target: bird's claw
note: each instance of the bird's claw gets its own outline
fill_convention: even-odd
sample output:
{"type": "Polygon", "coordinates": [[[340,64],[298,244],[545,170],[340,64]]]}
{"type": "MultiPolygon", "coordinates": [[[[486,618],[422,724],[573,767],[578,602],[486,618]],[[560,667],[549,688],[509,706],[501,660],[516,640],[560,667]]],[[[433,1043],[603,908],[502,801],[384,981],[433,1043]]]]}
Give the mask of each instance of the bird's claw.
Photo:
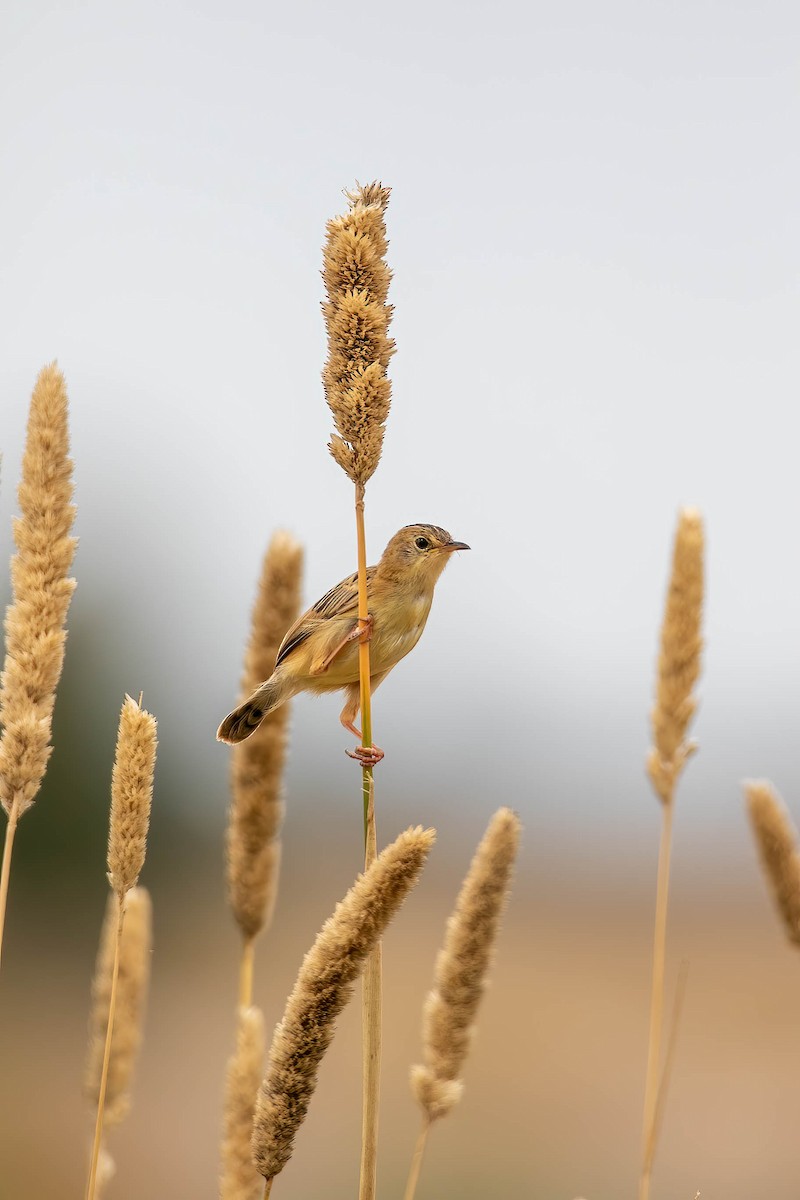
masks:
{"type": "Polygon", "coordinates": [[[372,636],[374,625],[374,618],[370,612],[365,619],[359,618],[356,632],[359,642],[364,643],[369,642],[372,636]]]}
{"type": "Polygon", "coordinates": [[[347,755],[359,763],[362,767],[371,768],[378,764],[385,756],[385,752],[377,746],[367,747],[362,745],[357,747],[354,751],[344,750],[347,755]]]}

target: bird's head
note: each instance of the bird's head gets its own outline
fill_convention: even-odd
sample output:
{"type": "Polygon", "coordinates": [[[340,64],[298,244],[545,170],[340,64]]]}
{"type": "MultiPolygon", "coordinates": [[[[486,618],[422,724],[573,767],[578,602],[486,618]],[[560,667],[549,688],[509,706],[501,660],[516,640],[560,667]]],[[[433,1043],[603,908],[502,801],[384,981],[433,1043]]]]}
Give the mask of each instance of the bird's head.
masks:
{"type": "Polygon", "coordinates": [[[437,526],[426,524],[415,524],[402,528],[389,542],[380,561],[381,573],[421,587],[433,587],[450,559],[451,552],[470,549],[466,543],[453,540],[447,531],[437,526]]]}

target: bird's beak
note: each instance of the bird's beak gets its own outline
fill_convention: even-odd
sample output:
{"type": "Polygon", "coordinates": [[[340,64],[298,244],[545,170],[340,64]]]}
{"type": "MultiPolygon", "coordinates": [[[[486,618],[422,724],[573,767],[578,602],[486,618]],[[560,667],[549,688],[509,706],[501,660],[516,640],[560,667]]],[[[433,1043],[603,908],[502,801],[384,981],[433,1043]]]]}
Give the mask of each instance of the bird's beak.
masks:
{"type": "Polygon", "coordinates": [[[461,550],[469,550],[470,546],[465,543],[457,541],[451,541],[451,542],[441,547],[442,551],[449,552],[461,550]]]}

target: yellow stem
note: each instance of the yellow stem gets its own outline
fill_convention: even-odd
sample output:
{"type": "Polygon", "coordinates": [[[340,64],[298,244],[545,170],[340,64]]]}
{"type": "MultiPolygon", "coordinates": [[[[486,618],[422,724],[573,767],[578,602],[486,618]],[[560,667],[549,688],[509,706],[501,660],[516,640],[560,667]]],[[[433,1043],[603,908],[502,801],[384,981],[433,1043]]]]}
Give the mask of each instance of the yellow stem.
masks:
{"type": "MultiPolygon", "coordinates": [[[[374,1200],[376,1189],[378,1120],[381,1049],[382,972],[381,947],[379,942],[368,959],[365,967],[362,992],[362,1135],[359,1200],[374,1200]]],[[[369,615],[367,589],[364,514],[364,486],[357,483],[355,503],[358,558],[358,617],[365,623],[369,615]]],[[[378,855],[374,803],[374,783],[372,767],[363,767],[362,772],[362,792],[364,823],[365,867],[369,867],[378,855]]],[[[371,694],[369,642],[365,640],[359,643],[360,702],[362,725],[362,745],[372,747],[371,694]]]]}
{"type": "MultiPolygon", "coordinates": [[[[358,585],[358,616],[360,622],[366,622],[369,616],[366,569],[366,549],[364,515],[364,486],[357,483],[355,506],[356,518],[358,585]]],[[[362,724],[362,745],[372,747],[371,693],[370,650],[369,640],[360,640],[359,647],[360,709],[362,724]]],[[[367,843],[367,819],[373,775],[371,767],[362,767],[362,797],[363,803],[365,848],[367,843]]]]}
{"type": "Polygon", "coordinates": [[[644,1168],[646,1175],[650,1176],[665,1108],[681,1015],[685,994],[688,971],[688,964],[685,960],[681,964],[675,993],[665,1060],[659,1083],[654,1111],[651,1135],[645,1149],[644,1168]]]}
{"type": "Polygon", "coordinates": [[[430,1118],[423,1116],[423,1122],[417,1140],[411,1165],[405,1193],[404,1200],[414,1200],[415,1195],[430,1126],[430,1118]]]}
{"type": "Polygon", "coordinates": [[[265,1180],[265,1187],[264,1191],[263,1200],[269,1200],[272,1188],[273,1181],[274,1177],[265,1180]]]}
{"type": "Polygon", "coordinates": [[[125,909],[124,896],[117,895],[118,913],[108,1019],[95,1129],[89,1179],[87,1189],[87,1200],[93,1200],[95,1193],[97,1170],[102,1138],[104,1109],[112,1042],[119,970],[121,941],[125,909]]]}
{"type": "Polygon", "coordinates": [[[252,1005],[254,963],[254,939],[250,938],[243,942],[240,964],[239,1006],[246,1009],[252,1005]]]}
{"type": "Polygon", "coordinates": [[[19,816],[19,809],[15,793],[10,809],[5,834],[2,867],[0,874],[0,963],[2,959],[2,950],[12,854],[14,839],[19,816]]]}
{"type": "Polygon", "coordinates": [[[672,833],[673,793],[662,803],[662,823],[659,848],[656,905],[653,940],[653,959],[647,1067],[643,1116],[642,1151],[642,1164],[639,1187],[639,1200],[648,1200],[653,1162],[655,1152],[656,1112],[659,1084],[660,1049],[663,1020],[664,983],[668,900],[672,833]]]}

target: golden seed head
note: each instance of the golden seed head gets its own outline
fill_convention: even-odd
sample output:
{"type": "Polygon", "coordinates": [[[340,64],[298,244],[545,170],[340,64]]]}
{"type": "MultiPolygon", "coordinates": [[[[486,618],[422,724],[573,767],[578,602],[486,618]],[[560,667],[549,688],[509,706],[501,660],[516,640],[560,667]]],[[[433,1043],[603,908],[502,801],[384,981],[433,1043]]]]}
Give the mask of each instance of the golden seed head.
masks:
{"type": "MultiPolygon", "coordinates": [[[[122,932],[115,1012],[104,1113],[107,1126],[119,1123],[129,1111],[132,1078],[142,1038],[142,1029],[148,989],[152,946],[152,907],[147,889],[139,887],[129,891],[125,897],[125,912],[122,932]]],[[[86,1098],[95,1108],[98,1103],[110,1002],[119,899],[113,894],[108,898],[92,986],[92,1003],[89,1026],[89,1048],[84,1087],[86,1098]]]]}
{"type": "Polygon", "coordinates": [[[763,867],[790,940],[800,946],[800,850],[797,833],[781,800],[768,781],[753,781],[745,783],[745,792],[751,822],[763,867]]]}
{"type": "Polygon", "coordinates": [[[680,514],[675,538],[672,569],[661,634],[656,700],[651,716],[654,744],[647,761],[647,767],[654,789],[663,803],[671,802],[676,781],[694,747],[685,740],[688,727],[697,705],[693,690],[699,676],[702,644],[701,629],[704,584],[703,579],[704,538],[702,518],[695,509],[683,509],[680,514]]]}
{"type": "Polygon", "coordinates": [[[448,922],[444,945],[437,958],[433,987],[426,1000],[423,1023],[424,1065],[414,1066],[411,1075],[412,1090],[428,1119],[433,1120],[446,1114],[460,1099],[463,1089],[460,1077],[472,1037],[478,1007],[484,991],[494,943],[510,888],[511,874],[519,843],[521,824],[516,814],[508,808],[502,808],[495,813],[477,850],[464,881],[453,913],[448,922]]]}
{"type": "Polygon", "coordinates": [[[391,386],[386,371],[395,346],[387,334],[393,310],[387,301],[391,273],[385,260],[387,242],[384,215],[391,191],[377,182],[346,193],[351,211],[328,222],[323,271],[327,300],[323,305],[329,353],[323,376],[326,398],[334,417],[336,430],[328,449],[355,484],[363,487],[376,470],[381,454],[385,424],[390,410],[391,386]]]}
{"type": "Polygon", "coordinates": [[[127,695],[121,711],[112,781],[111,813],[107,859],[109,883],[119,897],[135,886],[144,862],[150,814],[157,743],[157,728],[155,718],[127,695]]]}
{"type": "Polygon", "coordinates": [[[269,1180],[279,1173],[290,1159],[295,1136],[304,1118],[315,1087],[319,1065],[333,1036],[336,1018],[350,997],[365,960],[382,935],[384,929],[417,880],[435,838],[435,832],[418,827],[407,830],[388,846],[359,878],[324,925],[302,965],[282,1019],[275,1030],[265,1078],[258,1093],[253,1129],[253,1158],[261,1174],[269,1180]]]}
{"type": "Polygon", "coordinates": [[[221,1200],[261,1200],[263,1193],[263,1181],[253,1162],[251,1140],[255,1101],[264,1070],[265,1040],[263,1015],[257,1007],[240,1008],[238,1015],[236,1048],[228,1063],[226,1076],[220,1193],[221,1200]]]}
{"type": "Polygon", "coordinates": [[[72,463],[69,457],[68,404],[65,381],[54,363],[40,371],[31,400],[21,482],[17,492],[22,516],[14,521],[14,537],[18,550],[11,563],[13,601],[5,614],[6,656],[0,683],[0,723],[4,727],[0,744],[0,802],[8,813],[15,801],[20,814],[31,806],[39,789],[50,753],[51,722],[56,688],[62,669],[66,634],[64,626],[75,580],[67,577],[78,541],[70,535],[75,512],[72,500],[72,463]]]}
{"type": "MultiPolygon", "coordinates": [[[[279,837],[283,816],[282,781],[286,752],[290,706],[288,702],[268,714],[256,731],[246,740],[237,744],[232,752],[231,781],[232,798],[227,835],[227,872],[229,900],[235,919],[245,939],[253,939],[271,920],[277,889],[280,859],[279,837]]],[[[263,562],[243,672],[241,698],[245,698],[273,672],[280,642],[299,613],[303,563],[303,548],[286,532],[277,532],[272,539],[263,562]]]]}

